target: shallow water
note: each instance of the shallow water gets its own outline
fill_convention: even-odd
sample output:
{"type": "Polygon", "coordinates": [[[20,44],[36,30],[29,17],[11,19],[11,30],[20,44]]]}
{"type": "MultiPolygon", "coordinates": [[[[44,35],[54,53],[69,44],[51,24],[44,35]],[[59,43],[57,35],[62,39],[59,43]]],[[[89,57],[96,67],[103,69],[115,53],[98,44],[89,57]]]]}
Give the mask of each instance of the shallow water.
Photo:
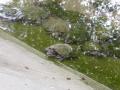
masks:
{"type": "MultiPolygon", "coordinates": [[[[41,17],[39,17],[40,15],[43,16],[47,17],[46,13],[47,14],[49,14],[47,9],[44,13],[42,9],[43,8],[35,7],[31,7],[32,2],[29,0],[22,0],[18,2],[14,2],[16,3],[12,4],[12,7],[15,7],[21,10],[21,12],[22,12],[27,15],[28,18],[27,21],[17,22],[6,19],[1,19],[0,17],[0,28],[5,30],[5,31],[10,33],[10,34],[23,41],[29,45],[40,51],[44,52],[45,48],[53,44],[60,43],[64,43],[62,40],[58,39],[56,39],[48,32],[46,30],[43,26],[42,27],[40,22],[39,24],[39,20],[41,20],[41,17]],[[37,25],[36,23],[32,23],[32,19],[34,22],[34,19],[37,19],[37,25]],[[39,11],[40,9],[43,14],[39,13],[39,11]],[[39,9],[39,10],[36,9],[40,8],[39,9]],[[24,6],[25,5],[27,6],[24,6]]],[[[85,56],[82,54],[79,48],[82,48],[79,46],[73,45],[73,47],[78,48],[79,55],[78,53],[79,60],[78,57],[76,60],[76,57],[73,61],[68,59],[69,60],[64,61],[63,63],[79,71],[84,73],[98,81],[107,85],[115,90],[117,89],[115,88],[120,88],[119,84],[120,80],[120,69],[119,71],[120,66],[120,62],[115,59],[111,58],[100,58],[85,56]]],[[[49,17],[42,21],[44,22],[41,23],[49,22],[46,24],[49,24],[48,27],[51,29],[57,28],[54,26],[56,25],[61,28],[65,28],[67,27],[63,25],[64,23],[62,22],[64,22],[70,25],[70,28],[77,24],[71,24],[68,20],[64,19],[64,14],[61,16],[63,16],[62,18],[57,16],[57,19],[55,15],[52,16],[53,19],[51,21],[49,17]],[[49,23],[53,23],[52,27],[49,23]],[[62,27],[60,26],[61,24],[62,26],[62,27]],[[60,23],[59,21],[60,19],[60,23]]],[[[0,0],[0,3],[4,4],[8,4],[9,1],[7,0],[0,0]],[[4,1],[6,2],[3,2],[4,1]]],[[[119,20],[119,14],[118,17],[116,15],[116,20],[119,20]]],[[[72,6],[72,1],[69,6],[72,6]]],[[[79,8],[78,4],[77,6],[77,10],[79,8]]],[[[87,46],[89,43],[90,42],[87,42],[87,46]]],[[[94,16],[93,14],[90,16],[94,16]]],[[[111,17],[108,18],[111,19],[111,17]]],[[[115,24],[118,25],[120,24],[115,24]]],[[[98,47],[93,47],[96,48],[98,47]]],[[[114,1],[116,0],[112,0],[114,1]]],[[[75,7],[74,9],[76,9],[75,7]]],[[[119,23],[118,21],[117,23],[119,23]]],[[[57,30],[59,30],[58,28],[57,30]]],[[[108,31],[109,33],[109,30],[108,31]]]]}
{"type": "Polygon", "coordinates": [[[13,1],[11,0],[0,0],[0,4],[8,4],[13,1]]]}

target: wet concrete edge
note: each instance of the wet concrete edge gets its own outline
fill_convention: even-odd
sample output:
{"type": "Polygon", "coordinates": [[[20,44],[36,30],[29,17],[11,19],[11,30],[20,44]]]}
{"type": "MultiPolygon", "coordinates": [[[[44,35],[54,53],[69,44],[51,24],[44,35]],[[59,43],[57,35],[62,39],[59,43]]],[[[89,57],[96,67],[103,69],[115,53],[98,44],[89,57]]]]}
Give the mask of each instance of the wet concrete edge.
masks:
{"type": "MultiPolygon", "coordinates": [[[[83,82],[88,85],[94,88],[94,90],[113,90],[108,87],[90,78],[84,74],[74,70],[71,68],[70,68],[63,64],[59,62],[54,63],[56,64],[61,67],[68,70],[69,71],[77,75],[82,78],[84,78],[83,82]]],[[[1,30],[0,31],[0,37],[1,37],[7,40],[10,40],[20,45],[29,51],[32,52],[37,55],[43,58],[44,59],[48,60],[51,64],[52,63],[54,62],[49,61],[45,54],[44,54],[41,52],[35,49],[30,46],[19,40],[7,33],[1,30]]]]}

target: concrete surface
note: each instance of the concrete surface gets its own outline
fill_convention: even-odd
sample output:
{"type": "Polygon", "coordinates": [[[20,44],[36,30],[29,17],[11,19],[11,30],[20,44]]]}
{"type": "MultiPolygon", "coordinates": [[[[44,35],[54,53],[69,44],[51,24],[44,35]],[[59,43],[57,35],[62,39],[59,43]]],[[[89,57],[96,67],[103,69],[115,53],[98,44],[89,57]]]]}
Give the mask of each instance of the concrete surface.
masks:
{"type": "Polygon", "coordinates": [[[34,53],[34,50],[27,50],[30,48],[26,47],[26,48],[21,45],[23,44],[17,44],[19,43],[23,43],[18,40],[12,37],[14,40],[11,39],[11,36],[8,35],[0,31],[0,90],[110,90],[106,87],[103,88],[105,89],[97,89],[89,85],[85,84],[80,76],[75,74],[68,70],[59,66],[58,66],[51,62],[44,59],[45,58],[43,54],[42,57],[34,53]]]}

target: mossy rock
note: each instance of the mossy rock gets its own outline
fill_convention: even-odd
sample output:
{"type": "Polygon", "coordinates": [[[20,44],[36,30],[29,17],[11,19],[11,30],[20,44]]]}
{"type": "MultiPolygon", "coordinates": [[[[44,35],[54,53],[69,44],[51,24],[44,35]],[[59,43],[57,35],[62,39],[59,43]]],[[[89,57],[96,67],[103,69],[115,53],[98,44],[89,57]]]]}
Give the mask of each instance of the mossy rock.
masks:
{"type": "Polygon", "coordinates": [[[82,44],[87,41],[89,41],[90,37],[89,33],[88,32],[86,24],[82,23],[74,23],[76,24],[72,24],[71,30],[69,31],[65,39],[66,44],[67,43],[78,44],[82,44]]]}
{"type": "Polygon", "coordinates": [[[51,33],[53,37],[60,38],[58,37],[63,37],[65,33],[66,34],[69,30],[69,27],[67,22],[59,18],[55,17],[49,17],[49,19],[45,22],[43,26],[45,27],[47,31],[51,33]]]}
{"type": "Polygon", "coordinates": [[[63,7],[67,10],[69,11],[73,11],[81,13],[84,13],[85,11],[86,6],[85,8],[85,6],[81,4],[82,0],[60,0],[62,4],[62,7],[63,7]],[[66,3],[64,3],[64,2],[65,2],[66,3]],[[63,2],[63,3],[62,3],[62,2],[63,2]]]}
{"type": "Polygon", "coordinates": [[[86,51],[97,50],[101,50],[101,49],[100,45],[94,42],[90,41],[86,42],[85,43],[83,46],[83,49],[86,51]]]}
{"type": "Polygon", "coordinates": [[[48,10],[43,7],[35,6],[34,4],[31,6],[27,5],[29,6],[24,6],[24,11],[23,9],[24,13],[24,14],[26,18],[27,19],[33,21],[35,22],[33,23],[37,23],[42,24],[44,20],[48,17],[49,17],[50,13],[48,10]]]}
{"type": "Polygon", "coordinates": [[[0,17],[3,19],[12,20],[13,21],[22,19],[24,16],[22,12],[19,8],[6,6],[7,5],[0,5],[0,9],[1,7],[0,12],[0,17]]]}

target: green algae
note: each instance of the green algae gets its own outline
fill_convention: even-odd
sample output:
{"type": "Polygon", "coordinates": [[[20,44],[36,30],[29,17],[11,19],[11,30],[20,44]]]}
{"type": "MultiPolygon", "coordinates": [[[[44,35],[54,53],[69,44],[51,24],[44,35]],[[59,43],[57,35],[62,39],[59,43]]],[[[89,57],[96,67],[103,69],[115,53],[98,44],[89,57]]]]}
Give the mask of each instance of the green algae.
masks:
{"type": "MultiPolygon", "coordinates": [[[[103,84],[108,86],[114,90],[120,90],[120,69],[120,63],[119,59],[116,59],[108,57],[105,58],[101,57],[97,57],[85,56],[81,51],[81,49],[76,49],[78,50],[74,53],[76,54],[78,58],[70,59],[72,60],[67,59],[62,62],[60,62],[76,70],[85,74],[95,80],[103,84]]],[[[63,43],[63,42],[56,39],[51,36],[50,35],[48,32],[46,32],[45,28],[39,25],[31,25],[19,23],[15,22],[10,25],[10,28],[14,31],[12,32],[8,32],[11,34],[22,41],[23,41],[34,48],[44,53],[44,49],[49,46],[58,43],[63,43]]],[[[52,14],[53,16],[58,17],[64,20],[69,20],[73,25],[77,22],[79,18],[83,16],[83,15],[75,11],[65,11],[54,2],[55,3],[50,3],[46,6],[52,14]]],[[[28,16],[28,18],[36,19],[41,15],[43,14],[39,13],[39,8],[36,14],[35,15],[33,11],[30,15],[30,17],[28,13],[32,10],[28,8],[30,7],[28,7],[24,9],[28,11],[29,12],[24,11],[26,12],[26,16],[28,16]]],[[[77,48],[80,46],[78,46],[74,44],[73,47],[77,48]]],[[[53,59],[49,58],[53,61],[56,62],[56,59],[52,58],[53,59]]],[[[82,36],[80,37],[85,37],[86,36],[82,36]]],[[[35,8],[34,10],[37,8],[35,7],[33,8],[35,8]]],[[[73,32],[70,33],[73,34],[73,32]]],[[[83,35],[85,34],[80,34],[83,35]]],[[[89,46],[88,48],[90,49],[89,46]]],[[[86,38],[82,38],[84,39],[86,38]]],[[[79,37],[79,34],[78,35],[79,37]]]]}
{"type": "MultiPolygon", "coordinates": [[[[77,53],[78,58],[71,60],[67,59],[62,62],[64,64],[80,72],[81,72],[95,80],[103,84],[108,86],[114,90],[119,90],[120,88],[119,83],[120,85],[120,72],[119,67],[120,69],[120,63],[119,59],[115,59],[107,57],[107,58],[98,57],[100,58],[95,57],[92,57],[83,55],[79,50],[77,53]]],[[[44,53],[44,49],[49,46],[53,44],[60,43],[62,42],[55,39],[52,37],[50,37],[48,33],[40,26],[28,25],[24,25],[20,23],[13,23],[11,26],[11,28],[15,31],[10,33],[11,34],[17,38],[23,41],[34,48],[44,53]]],[[[57,60],[58,59],[50,58],[52,61],[56,62],[57,60]]]]}

